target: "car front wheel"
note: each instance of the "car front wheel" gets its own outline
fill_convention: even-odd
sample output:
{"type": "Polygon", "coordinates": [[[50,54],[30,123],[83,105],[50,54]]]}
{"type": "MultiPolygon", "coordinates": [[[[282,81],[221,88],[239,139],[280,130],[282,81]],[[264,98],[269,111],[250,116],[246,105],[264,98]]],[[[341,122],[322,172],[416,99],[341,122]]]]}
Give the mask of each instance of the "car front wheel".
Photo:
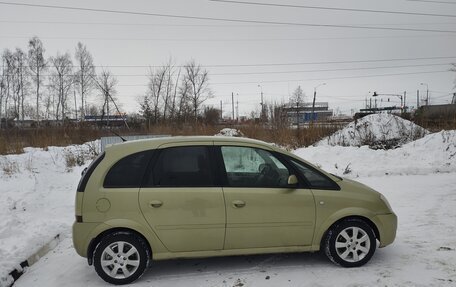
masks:
{"type": "Polygon", "coordinates": [[[143,239],[136,235],[128,232],[114,232],[104,237],[96,248],[94,255],[94,267],[99,276],[108,283],[119,285],[131,283],[140,277],[144,272],[147,266],[150,257],[149,250],[143,239]]]}
{"type": "Polygon", "coordinates": [[[332,227],[328,232],[325,241],[325,253],[331,261],[344,267],[358,267],[363,265],[368,262],[375,252],[376,246],[376,237],[371,227],[363,221],[359,219],[349,219],[341,222],[332,227]]]}

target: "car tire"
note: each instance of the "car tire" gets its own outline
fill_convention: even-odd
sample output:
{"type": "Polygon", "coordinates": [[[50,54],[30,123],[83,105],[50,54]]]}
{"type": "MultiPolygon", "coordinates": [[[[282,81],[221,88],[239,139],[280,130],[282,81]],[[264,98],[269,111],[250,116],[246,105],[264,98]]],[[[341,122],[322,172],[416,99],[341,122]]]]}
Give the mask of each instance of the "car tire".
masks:
{"type": "Polygon", "coordinates": [[[325,242],[324,249],[327,256],[334,263],[344,267],[358,267],[363,265],[369,261],[374,254],[377,244],[374,232],[370,226],[362,220],[358,219],[348,219],[336,224],[329,229],[325,238],[325,242]]]}
{"type": "Polygon", "coordinates": [[[95,269],[98,275],[106,282],[117,285],[121,285],[130,283],[142,276],[147,266],[149,266],[150,252],[147,244],[144,239],[132,233],[119,231],[117,232],[111,233],[102,238],[95,250],[93,260],[95,269]]]}

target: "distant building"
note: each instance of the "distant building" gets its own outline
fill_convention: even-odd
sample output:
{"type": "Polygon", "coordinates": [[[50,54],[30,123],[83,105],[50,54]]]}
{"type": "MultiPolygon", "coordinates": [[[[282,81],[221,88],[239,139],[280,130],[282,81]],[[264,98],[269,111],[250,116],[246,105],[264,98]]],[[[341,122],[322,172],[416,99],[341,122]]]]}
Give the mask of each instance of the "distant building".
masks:
{"type": "Polygon", "coordinates": [[[309,122],[314,121],[325,121],[329,119],[329,118],[333,116],[333,111],[329,109],[328,102],[315,102],[315,106],[312,114],[312,103],[300,103],[299,105],[291,103],[283,106],[283,111],[287,119],[290,124],[295,125],[299,122],[300,124],[309,122]]]}
{"type": "Polygon", "coordinates": [[[455,120],[456,118],[456,104],[446,104],[442,105],[432,105],[422,106],[418,108],[415,112],[415,116],[420,117],[433,120],[455,120]]]}

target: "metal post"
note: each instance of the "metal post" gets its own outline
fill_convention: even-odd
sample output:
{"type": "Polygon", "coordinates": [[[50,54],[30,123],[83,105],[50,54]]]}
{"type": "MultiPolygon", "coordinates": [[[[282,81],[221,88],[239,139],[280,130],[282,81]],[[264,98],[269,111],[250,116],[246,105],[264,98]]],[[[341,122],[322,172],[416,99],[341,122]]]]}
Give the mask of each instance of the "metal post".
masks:
{"type": "Polygon", "coordinates": [[[419,96],[419,89],[417,89],[417,110],[419,107],[419,99],[420,101],[419,96]]]}
{"type": "Polygon", "coordinates": [[[257,86],[260,87],[261,93],[260,91],[261,98],[260,107],[261,105],[260,120],[261,121],[263,121],[264,117],[264,108],[263,97],[263,93],[262,86],[260,85],[257,86]]]}
{"type": "Polygon", "coordinates": [[[314,120],[314,111],[315,107],[316,95],[316,86],[314,89],[314,93],[312,106],[311,119],[312,124],[314,120]]]}
{"type": "Polygon", "coordinates": [[[404,91],[404,95],[403,106],[404,112],[407,112],[406,105],[406,91],[404,91]]]}
{"type": "Polygon", "coordinates": [[[234,121],[234,94],[232,91],[232,121],[234,121]]]}
{"type": "Polygon", "coordinates": [[[430,101],[429,96],[429,90],[427,87],[427,99],[426,102],[428,106],[430,101]]]}

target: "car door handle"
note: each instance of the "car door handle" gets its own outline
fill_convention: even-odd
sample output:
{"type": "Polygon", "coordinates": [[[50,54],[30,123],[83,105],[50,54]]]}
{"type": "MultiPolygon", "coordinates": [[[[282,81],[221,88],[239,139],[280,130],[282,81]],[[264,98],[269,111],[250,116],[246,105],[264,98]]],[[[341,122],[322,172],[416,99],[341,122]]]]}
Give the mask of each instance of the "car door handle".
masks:
{"type": "Polygon", "coordinates": [[[241,208],[245,206],[247,204],[244,201],[240,200],[236,200],[232,202],[233,206],[236,208],[241,208]]]}
{"type": "Polygon", "coordinates": [[[154,208],[158,208],[162,206],[163,204],[163,202],[158,200],[152,200],[154,201],[150,201],[149,205],[154,208]]]}

